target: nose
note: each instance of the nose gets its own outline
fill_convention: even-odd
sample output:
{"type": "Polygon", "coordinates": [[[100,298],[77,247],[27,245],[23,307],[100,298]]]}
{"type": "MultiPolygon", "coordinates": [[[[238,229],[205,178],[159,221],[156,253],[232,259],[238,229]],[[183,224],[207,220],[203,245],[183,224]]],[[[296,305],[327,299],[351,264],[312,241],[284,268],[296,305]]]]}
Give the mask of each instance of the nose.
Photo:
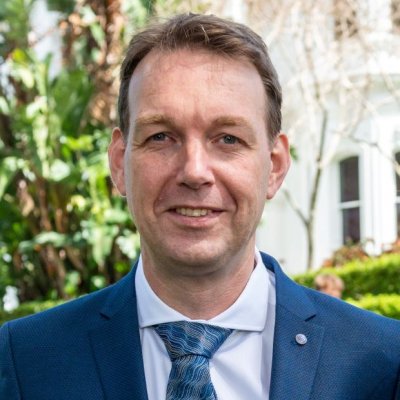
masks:
{"type": "Polygon", "coordinates": [[[184,145],[182,149],[180,164],[177,176],[178,184],[183,185],[196,190],[205,185],[209,185],[214,184],[215,180],[211,164],[210,156],[208,152],[205,144],[200,141],[193,141],[184,145]]]}

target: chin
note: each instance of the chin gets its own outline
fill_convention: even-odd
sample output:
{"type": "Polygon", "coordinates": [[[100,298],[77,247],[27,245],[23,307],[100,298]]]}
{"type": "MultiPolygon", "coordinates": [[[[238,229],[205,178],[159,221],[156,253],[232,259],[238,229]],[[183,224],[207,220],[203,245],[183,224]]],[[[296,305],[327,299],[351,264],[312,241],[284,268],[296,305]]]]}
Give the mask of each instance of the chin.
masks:
{"type": "Polygon", "coordinates": [[[184,245],[177,249],[175,248],[165,252],[165,256],[170,259],[174,263],[182,266],[211,268],[216,265],[220,264],[225,258],[228,253],[227,249],[216,248],[215,244],[195,244],[193,245],[184,245]]]}
{"type": "Polygon", "coordinates": [[[193,265],[194,266],[199,265],[199,266],[203,265],[208,264],[208,265],[217,263],[222,258],[220,254],[216,253],[197,251],[188,249],[183,252],[182,251],[178,253],[171,254],[173,260],[174,259],[181,264],[193,265]]]}

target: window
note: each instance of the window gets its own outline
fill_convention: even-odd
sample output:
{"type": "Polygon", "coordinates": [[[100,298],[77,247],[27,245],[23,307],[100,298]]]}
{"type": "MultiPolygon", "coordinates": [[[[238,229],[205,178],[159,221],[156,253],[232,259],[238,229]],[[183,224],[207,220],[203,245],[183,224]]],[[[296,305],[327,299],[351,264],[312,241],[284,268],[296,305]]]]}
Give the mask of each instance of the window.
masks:
{"type": "MultiPolygon", "coordinates": [[[[398,172],[396,172],[396,201],[397,221],[397,237],[399,237],[400,239],[400,176],[398,172]]],[[[395,153],[395,158],[397,165],[397,170],[399,170],[400,166],[400,152],[395,153]]]]}
{"type": "Polygon", "coordinates": [[[399,33],[400,33],[400,0],[391,0],[391,17],[393,29],[394,32],[399,33]]]}
{"type": "Polygon", "coordinates": [[[347,37],[351,37],[357,34],[358,30],[357,13],[357,4],[356,0],[333,0],[334,29],[335,39],[339,40],[347,37]]]}
{"type": "Polygon", "coordinates": [[[359,160],[357,156],[353,156],[342,160],[339,165],[340,171],[340,207],[342,219],[342,232],[343,244],[359,242],[361,237],[360,228],[360,206],[359,183],[359,160]]]}

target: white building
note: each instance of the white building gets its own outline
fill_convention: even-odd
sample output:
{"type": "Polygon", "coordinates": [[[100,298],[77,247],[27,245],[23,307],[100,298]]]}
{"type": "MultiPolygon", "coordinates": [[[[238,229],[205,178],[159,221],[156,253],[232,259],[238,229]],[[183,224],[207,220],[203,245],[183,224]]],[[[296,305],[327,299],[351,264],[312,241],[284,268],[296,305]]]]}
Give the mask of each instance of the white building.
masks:
{"type": "Polygon", "coordinates": [[[252,26],[265,38],[281,79],[284,98],[284,129],[289,135],[299,157],[293,162],[283,190],[266,206],[264,219],[257,232],[257,243],[259,248],[275,256],[289,273],[302,273],[307,267],[307,239],[306,230],[294,207],[308,219],[310,199],[315,177],[322,129],[322,109],[326,110],[327,119],[325,144],[321,153],[321,177],[315,210],[315,222],[313,231],[314,249],[313,266],[318,267],[338,249],[350,240],[363,243],[368,252],[378,254],[397,239],[400,229],[400,179],[396,177],[394,160],[400,161],[400,0],[366,0],[361,2],[353,0],[289,1],[259,1],[231,0],[215,11],[252,26]],[[291,205],[285,192],[291,197],[291,205]],[[319,91],[320,101],[315,90],[319,91]]]}

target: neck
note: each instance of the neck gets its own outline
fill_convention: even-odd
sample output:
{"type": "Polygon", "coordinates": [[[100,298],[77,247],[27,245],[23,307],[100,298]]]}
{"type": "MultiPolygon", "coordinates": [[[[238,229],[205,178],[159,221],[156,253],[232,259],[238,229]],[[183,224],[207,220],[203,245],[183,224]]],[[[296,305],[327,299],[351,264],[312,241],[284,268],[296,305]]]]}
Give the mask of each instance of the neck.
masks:
{"type": "Polygon", "coordinates": [[[208,320],[218,315],[230,307],[237,299],[244,289],[254,268],[254,246],[251,251],[244,252],[228,262],[225,259],[225,265],[209,266],[199,271],[201,267],[197,268],[194,274],[192,265],[185,273],[175,273],[176,269],[168,267],[167,263],[163,262],[162,268],[158,268],[146,254],[142,254],[144,273],[149,284],[157,296],[165,303],[172,308],[191,319],[197,319],[208,320]]]}

